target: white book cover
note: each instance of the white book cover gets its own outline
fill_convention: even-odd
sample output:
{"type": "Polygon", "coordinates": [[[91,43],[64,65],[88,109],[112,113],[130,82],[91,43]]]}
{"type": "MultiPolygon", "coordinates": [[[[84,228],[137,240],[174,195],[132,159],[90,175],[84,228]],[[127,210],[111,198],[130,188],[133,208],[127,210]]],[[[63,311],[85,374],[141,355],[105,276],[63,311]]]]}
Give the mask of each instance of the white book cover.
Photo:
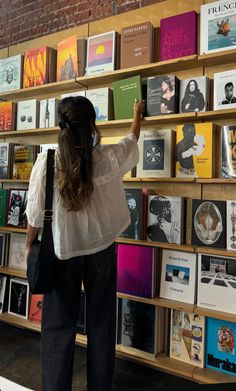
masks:
{"type": "Polygon", "coordinates": [[[208,107],[209,101],[209,78],[205,76],[199,76],[181,80],[180,79],[180,84],[179,107],[179,113],[192,112],[201,112],[206,111],[210,108],[208,107]]]}
{"type": "Polygon", "coordinates": [[[84,90],[80,90],[82,91],[71,92],[63,94],[61,94],[61,99],[67,98],[68,97],[72,97],[81,96],[86,97],[86,91],[84,90]]]}
{"type": "Polygon", "coordinates": [[[41,153],[48,150],[49,149],[57,149],[58,147],[58,143],[49,143],[45,144],[40,144],[40,149],[39,153],[41,153]]]}
{"type": "Polygon", "coordinates": [[[227,250],[230,250],[235,251],[236,249],[236,200],[227,200],[226,203],[226,232],[227,246],[227,250]]]}
{"type": "Polygon", "coordinates": [[[3,391],[33,391],[32,389],[26,388],[22,386],[18,385],[18,384],[0,376],[0,390],[3,391]]]}
{"type": "Polygon", "coordinates": [[[137,177],[153,178],[164,177],[171,177],[173,173],[173,165],[174,163],[173,159],[174,155],[172,152],[175,145],[175,131],[168,129],[152,129],[148,130],[141,130],[139,139],[138,144],[140,154],[140,158],[137,167],[137,177]]]}
{"type": "Polygon", "coordinates": [[[8,313],[26,319],[28,319],[29,304],[29,285],[27,281],[25,280],[15,278],[11,278],[10,281],[9,299],[8,306],[8,313]]]}
{"type": "Polygon", "coordinates": [[[9,267],[18,269],[25,270],[27,269],[27,265],[25,257],[25,251],[26,235],[23,234],[11,233],[10,237],[10,241],[9,262],[9,267]]]}
{"type": "Polygon", "coordinates": [[[17,130],[23,130],[34,129],[38,127],[38,102],[35,98],[31,100],[26,100],[18,102],[17,107],[17,130]]]}
{"type": "Polygon", "coordinates": [[[22,70],[23,56],[21,55],[17,55],[15,56],[14,56],[3,59],[0,60],[0,93],[11,90],[20,89],[22,86],[22,70]]]}
{"type": "Polygon", "coordinates": [[[190,313],[176,309],[171,309],[170,334],[170,357],[183,362],[197,366],[202,368],[204,367],[205,345],[205,317],[199,315],[195,313],[190,313]]]}
{"type": "Polygon", "coordinates": [[[221,72],[219,72],[214,74],[214,110],[221,110],[225,109],[236,108],[236,69],[227,71],[221,72]]]}
{"type": "Polygon", "coordinates": [[[160,290],[160,297],[177,301],[179,301],[191,304],[195,304],[196,292],[196,288],[197,258],[196,254],[191,253],[167,250],[163,250],[162,255],[161,275],[160,290]]]}
{"type": "Polygon", "coordinates": [[[198,263],[198,285],[197,304],[199,307],[203,307],[219,311],[235,314],[236,290],[236,258],[229,257],[225,257],[203,254],[199,254],[198,263]]]}
{"type": "Polygon", "coordinates": [[[55,98],[52,98],[48,99],[40,100],[40,109],[39,124],[39,128],[48,128],[57,126],[58,121],[57,110],[59,100],[55,98]]]}
{"type": "Polygon", "coordinates": [[[236,44],[236,2],[229,0],[223,0],[201,5],[200,11],[200,54],[210,53],[223,51],[235,48],[236,44]]]}
{"type": "Polygon", "coordinates": [[[7,277],[2,275],[0,275],[0,315],[3,311],[4,302],[6,286],[7,277]]]}
{"type": "Polygon", "coordinates": [[[184,197],[178,197],[158,195],[148,195],[147,225],[147,240],[150,241],[164,242],[181,244],[183,235],[183,224],[184,202],[184,197]]]}
{"type": "Polygon", "coordinates": [[[86,98],[90,100],[94,107],[96,114],[96,121],[107,121],[113,119],[113,112],[112,91],[109,87],[105,87],[103,88],[88,90],[86,92],[86,98]]]}
{"type": "Polygon", "coordinates": [[[116,51],[116,33],[117,32],[113,31],[108,32],[92,36],[87,38],[87,46],[86,69],[86,73],[85,71],[86,76],[100,73],[105,72],[110,72],[115,70],[115,65],[116,57],[115,59],[116,51]]]}

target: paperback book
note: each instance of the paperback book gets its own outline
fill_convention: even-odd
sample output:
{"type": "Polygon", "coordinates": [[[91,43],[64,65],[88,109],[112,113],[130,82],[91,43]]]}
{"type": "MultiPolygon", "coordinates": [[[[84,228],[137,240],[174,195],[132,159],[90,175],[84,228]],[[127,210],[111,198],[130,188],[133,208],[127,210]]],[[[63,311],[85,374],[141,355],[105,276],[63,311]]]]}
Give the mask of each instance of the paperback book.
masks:
{"type": "Polygon", "coordinates": [[[6,58],[0,60],[0,93],[6,92],[12,90],[20,89],[22,86],[22,80],[23,60],[23,56],[21,55],[15,55],[17,56],[13,56],[6,58]]]}
{"type": "Polygon", "coordinates": [[[27,180],[30,179],[31,172],[37,156],[37,154],[39,150],[38,146],[34,145],[14,145],[13,150],[13,179],[27,180]]]}
{"type": "Polygon", "coordinates": [[[12,169],[12,158],[13,144],[11,143],[0,143],[0,178],[3,179],[8,179],[11,177],[12,169]]]}
{"type": "Polygon", "coordinates": [[[85,38],[77,39],[77,35],[73,35],[68,37],[61,41],[57,45],[57,81],[72,79],[76,77],[84,75],[85,62],[86,50],[86,42],[85,38]]]}
{"type": "Polygon", "coordinates": [[[27,281],[25,280],[14,278],[10,278],[9,302],[8,305],[8,313],[12,315],[17,316],[21,318],[28,319],[29,303],[29,285],[27,281]]]}
{"type": "Polygon", "coordinates": [[[35,295],[31,295],[29,313],[29,320],[35,323],[41,324],[42,315],[43,297],[43,295],[39,294],[33,294],[35,295]]]}
{"type": "Polygon", "coordinates": [[[47,46],[43,46],[41,47],[27,50],[24,54],[23,82],[23,88],[25,88],[37,86],[56,81],[56,56],[57,50],[47,46]]]}
{"type": "Polygon", "coordinates": [[[3,189],[0,189],[0,227],[5,225],[6,217],[6,211],[7,203],[8,191],[9,190],[1,188],[3,189]]]}
{"type": "Polygon", "coordinates": [[[146,208],[147,198],[145,189],[137,188],[125,188],[125,194],[128,207],[130,215],[131,222],[127,229],[119,236],[123,237],[138,240],[145,240],[146,236],[146,208]]]}
{"type": "Polygon", "coordinates": [[[227,223],[226,230],[226,235],[227,241],[226,246],[227,250],[230,250],[235,251],[236,249],[236,200],[226,200],[226,225],[227,223]]]}
{"type": "Polygon", "coordinates": [[[1,314],[6,311],[6,293],[7,277],[3,275],[0,275],[0,314],[1,314]]]}
{"type": "Polygon", "coordinates": [[[15,129],[16,111],[16,103],[11,101],[7,101],[9,102],[1,102],[0,105],[0,131],[10,131],[15,129]]]}

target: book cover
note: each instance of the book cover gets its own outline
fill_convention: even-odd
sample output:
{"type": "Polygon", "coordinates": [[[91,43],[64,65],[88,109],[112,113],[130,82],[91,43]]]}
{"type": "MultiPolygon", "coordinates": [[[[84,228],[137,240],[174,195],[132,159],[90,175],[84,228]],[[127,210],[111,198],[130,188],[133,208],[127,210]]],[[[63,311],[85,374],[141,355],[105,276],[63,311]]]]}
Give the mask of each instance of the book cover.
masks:
{"type": "Polygon", "coordinates": [[[174,166],[175,162],[174,155],[175,149],[175,131],[168,129],[154,129],[142,130],[141,128],[140,136],[138,142],[139,149],[140,155],[139,161],[137,165],[137,177],[149,178],[168,177],[172,177],[174,173],[174,166]]]}
{"type": "Polygon", "coordinates": [[[6,189],[0,189],[0,227],[5,225],[6,217],[6,212],[7,200],[8,190],[6,189]]]}
{"type": "Polygon", "coordinates": [[[180,85],[179,108],[179,113],[196,112],[201,112],[209,110],[209,78],[205,76],[198,76],[196,77],[180,80],[180,85]]]}
{"type": "Polygon", "coordinates": [[[203,254],[198,254],[198,282],[197,305],[200,307],[208,308],[213,310],[226,312],[229,313],[235,313],[236,287],[236,259],[234,258],[203,254]]]}
{"type": "Polygon", "coordinates": [[[41,46],[43,47],[31,49],[24,52],[24,57],[23,80],[23,88],[25,88],[42,85],[48,83],[48,61],[49,51],[47,46],[41,46]]]}
{"type": "Polygon", "coordinates": [[[35,161],[36,159],[36,153],[38,149],[37,146],[31,145],[14,145],[13,150],[13,179],[17,179],[26,180],[30,179],[31,172],[35,161]]]}
{"type": "Polygon", "coordinates": [[[112,85],[113,91],[114,107],[115,119],[128,119],[133,118],[133,106],[136,97],[140,102],[142,99],[142,87],[141,78],[138,74],[137,76],[133,76],[128,78],[113,82],[112,85]]]}
{"type": "Polygon", "coordinates": [[[58,122],[57,109],[59,100],[55,98],[48,98],[50,99],[46,99],[40,100],[39,115],[39,128],[48,128],[57,126],[58,122]]]}
{"type": "Polygon", "coordinates": [[[214,73],[214,102],[213,106],[214,110],[223,110],[227,109],[236,108],[236,69],[232,70],[222,72],[214,73]]]}
{"type": "Polygon", "coordinates": [[[236,359],[235,350],[236,328],[236,323],[231,322],[224,320],[207,317],[206,320],[206,329],[205,364],[206,368],[210,368],[230,375],[236,375],[236,359]]]}
{"type": "Polygon", "coordinates": [[[127,68],[152,63],[154,60],[154,48],[153,27],[152,23],[148,21],[148,22],[141,23],[125,27],[121,29],[120,60],[120,68],[127,68]]]}
{"type": "Polygon", "coordinates": [[[3,59],[0,60],[0,93],[2,93],[11,90],[19,89],[22,87],[22,83],[23,61],[23,56],[21,55],[15,55],[17,56],[13,56],[3,59]]]}
{"type": "Polygon", "coordinates": [[[11,175],[11,170],[12,166],[11,162],[12,160],[12,144],[10,143],[0,143],[0,178],[3,179],[9,179],[11,175]]]}
{"type": "Polygon", "coordinates": [[[162,254],[161,275],[160,288],[160,297],[173,300],[187,303],[194,304],[196,299],[196,286],[197,264],[197,258],[196,254],[192,253],[183,252],[167,250],[163,249],[162,254]]]}
{"type": "Polygon", "coordinates": [[[206,246],[219,248],[226,249],[226,201],[212,200],[205,200],[193,199],[192,204],[192,244],[195,245],[206,246]]]}
{"type": "Polygon", "coordinates": [[[205,352],[205,317],[199,315],[195,313],[190,313],[176,309],[171,309],[170,334],[170,357],[183,362],[199,367],[204,368],[205,352]]]}
{"type": "Polygon", "coordinates": [[[7,102],[0,102],[0,131],[10,131],[15,129],[16,109],[16,103],[11,102],[13,101],[9,101],[7,102]]]}
{"type": "Polygon", "coordinates": [[[113,92],[110,88],[106,87],[102,88],[87,90],[86,93],[86,98],[90,100],[94,107],[96,114],[96,120],[97,122],[101,121],[105,121],[112,120],[114,116],[113,105],[113,92]]]}
{"type": "Polygon", "coordinates": [[[116,66],[116,50],[117,52],[116,43],[117,39],[118,39],[116,31],[111,31],[105,33],[92,36],[87,38],[87,48],[86,71],[86,76],[104,72],[114,71],[116,66]]]}
{"type": "Polygon", "coordinates": [[[178,112],[179,100],[179,79],[174,75],[164,75],[160,76],[155,76],[147,78],[147,96],[146,100],[147,110],[147,116],[156,116],[166,114],[173,114],[178,112]]]}
{"type": "Polygon", "coordinates": [[[26,271],[27,267],[27,261],[26,263],[25,253],[26,237],[24,234],[12,233],[11,232],[10,239],[9,259],[8,263],[9,267],[26,271]]]}
{"type": "Polygon", "coordinates": [[[155,295],[156,291],[156,251],[151,247],[134,245],[122,244],[118,244],[117,257],[117,267],[118,271],[117,280],[117,291],[123,293],[137,296],[142,297],[146,297],[151,298],[155,295]]]}
{"type": "Polygon", "coordinates": [[[227,50],[234,49],[236,45],[236,5],[234,2],[227,0],[223,0],[201,5],[200,11],[200,54],[212,53],[227,50]]]}
{"type": "Polygon", "coordinates": [[[145,224],[146,226],[146,202],[147,202],[145,190],[140,188],[125,188],[125,194],[128,207],[130,215],[131,221],[130,225],[127,228],[120,236],[123,237],[138,240],[145,240],[146,236],[145,233],[146,229],[145,224]]]}
{"type": "Polygon", "coordinates": [[[236,204],[236,200],[227,200],[226,203],[226,225],[227,223],[226,230],[226,236],[227,240],[226,245],[227,250],[230,250],[235,251],[236,249],[236,204]]]}
{"type": "Polygon", "coordinates": [[[205,123],[186,123],[183,125],[176,125],[176,177],[183,177],[212,178],[215,174],[215,166],[213,163],[215,156],[215,149],[214,136],[216,132],[214,125],[210,121],[205,123]]]}
{"type": "Polygon", "coordinates": [[[5,307],[5,295],[6,287],[7,277],[2,275],[0,275],[0,313],[1,315],[4,311],[5,307]]]}
{"type": "Polygon", "coordinates": [[[161,19],[160,22],[160,60],[163,61],[192,55],[197,53],[197,33],[198,21],[197,14],[195,11],[191,11],[161,19]]]}
{"type": "Polygon", "coordinates": [[[17,105],[17,130],[23,130],[34,129],[38,128],[38,121],[39,107],[39,103],[36,99],[33,99],[29,100],[19,101],[17,105]]]}
{"type": "Polygon", "coordinates": [[[27,223],[26,208],[28,196],[28,190],[20,189],[9,189],[9,192],[7,208],[7,213],[6,226],[11,226],[19,228],[27,228],[27,223]]]}
{"type": "Polygon", "coordinates": [[[73,35],[61,41],[57,44],[57,81],[72,79],[78,76],[78,63],[77,40],[77,35],[73,35]]]}
{"type": "Polygon", "coordinates": [[[183,240],[184,224],[184,207],[185,199],[182,197],[167,196],[159,195],[148,195],[147,222],[147,240],[152,241],[181,244],[183,240]]]}
{"type": "Polygon", "coordinates": [[[221,127],[220,131],[221,135],[221,139],[219,143],[219,155],[217,160],[218,162],[218,173],[217,173],[219,177],[228,178],[236,178],[236,125],[226,125],[221,127]]]}
{"type": "Polygon", "coordinates": [[[29,285],[27,281],[25,280],[14,278],[10,278],[10,289],[9,294],[8,313],[25,319],[28,319],[29,303],[29,285]]]}
{"type": "Polygon", "coordinates": [[[42,315],[43,297],[43,295],[41,294],[35,294],[31,296],[29,311],[29,320],[36,323],[41,323],[42,315]]]}

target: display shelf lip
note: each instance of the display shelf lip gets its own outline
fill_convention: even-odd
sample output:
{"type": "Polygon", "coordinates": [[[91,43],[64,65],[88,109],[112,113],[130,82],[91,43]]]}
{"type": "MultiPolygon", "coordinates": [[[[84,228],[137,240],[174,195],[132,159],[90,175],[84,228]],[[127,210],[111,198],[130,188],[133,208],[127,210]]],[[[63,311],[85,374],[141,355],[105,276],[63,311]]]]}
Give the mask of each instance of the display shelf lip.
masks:
{"type": "Polygon", "coordinates": [[[196,246],[195,248],[195,252],[199,254],[199,253],[207,255],[222,256],[230,257],[235,258],[236,258],[236,251],[224,249],[216,248],[210,248],[206,246],[196,246]]]}
{"type": "MultiPolygon", "coordinates": [[[[207,53],[201,54],[198,55],[198,61],[201,62],[209,62],[209,60],[212,60],[212,64],[213,66],[213,62],[218,59],[222,60],[222,58],[225,62],[229,62],[229,59],[232,57],[230,56],[235,57],[236,53],[236,49],[231,49],[227,50],[223,50],[218,52],[207,53]]],[[[235,61],[235,58],[234,59],[235,61]]]]}
{"type": "Polygon", "coordinates": [[[8,313],[9,312],[5,312],[1,314],[0,315],[0,321],[6,322],[15,326],[39,332],[41,332],[41,325],[35,322],[33,322],[28,319],[24,319],[13,315],[8,313]]]}
{"type": "Polygon", "coordinates": [[[236,185],[236,178],[196,178],[196,182],[198,183],[207,184],[215,184],[220,183],[224,184],[235,183],[236,185]]]}
{"type": "Polygon", "coordinates": [[[128,238],[124,238],[120,237],[115,241],[118,243],[125,244],[140,245],[142,246],[157,247],[168,250],[174,249],[173,250],[189,252],[194,252],[194,246],[193,246],[186,244],[175,244],[163,242],[159,242],[143,240],[137,240],[128,238]]]}
{"type": "Polygon", "coordinates": [[[218,119],[216,118],[222,119],[234,117],[236,114],[236,109],[234,108],[229,108],[231,109],[213,110],[202,112],[198,112],[197,115],[197,119],[202,120],[206,119],[211,120],[210,123],[213,120],[218,119]]]}
{"type": "Polygon", "coordinates": [[[0,232],[12,232],[21,233],[23,234],[27,232],[27,229],[25,228],[9,227],[4,226],[0,226],[0,232]]]}
{"type": "Polygon", "coordinates": [[[51,134],[55,133],[57,134],[60,128],[57,125],[56,127],[46,128],[39,128],[24,130],[16,130],[0,132],[0,138],[14,138],[24,136],[33,136],[45,134],[51,134]]]}
{"type": "Polygon", "coordinates": [[[236,312],[235,314],[233,313],[221,311],[214,309],[206,307],[202,307],[202,306],[196,304],[193,311],[195,314],[202,315],[206,317],[210,317],[218,319],[225,320],[236,323],[236,312]]]}
{"type": "Polygon", "coordinates": [[[1,182],[4,183],[24,183],[28,184],[29,183],[29,179],[21,180],[23,179],[10,179],[12,178],[6,179],[1,179],[0,177],[0,184],[1,182]]]}
{"type": "Polygon", "coordinates": [[[186,178],[168,177],[149,178],[139,177],[134,177],[130,178],[123,178],[123,182],[139,182],[146,183],[144,182],[157,183],[180,183],[196,183],[195,178],[186,178]]]}
{"type": "Polygon", "coordinates": [[[26,279],[27,278],[26,274],[26,270],[14,268],[7,266],[2,266],[4,267],[0,267],[0,274],[4,274],[17,277],[26,279]]]}

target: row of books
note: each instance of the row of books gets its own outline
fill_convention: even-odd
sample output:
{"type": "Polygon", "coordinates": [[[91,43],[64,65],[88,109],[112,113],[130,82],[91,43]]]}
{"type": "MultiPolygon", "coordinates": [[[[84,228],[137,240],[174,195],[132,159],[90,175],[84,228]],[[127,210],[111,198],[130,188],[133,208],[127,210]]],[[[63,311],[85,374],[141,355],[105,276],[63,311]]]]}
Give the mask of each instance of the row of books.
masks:
{"type": "Polygon", "coordinates": [[[0,143],[0,179],[15,179],[28,180],[29,178],[38,153],[40,152],[40,145],[20,145],[12,143],[0,143]]]}

